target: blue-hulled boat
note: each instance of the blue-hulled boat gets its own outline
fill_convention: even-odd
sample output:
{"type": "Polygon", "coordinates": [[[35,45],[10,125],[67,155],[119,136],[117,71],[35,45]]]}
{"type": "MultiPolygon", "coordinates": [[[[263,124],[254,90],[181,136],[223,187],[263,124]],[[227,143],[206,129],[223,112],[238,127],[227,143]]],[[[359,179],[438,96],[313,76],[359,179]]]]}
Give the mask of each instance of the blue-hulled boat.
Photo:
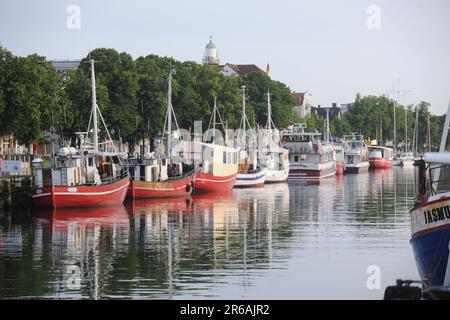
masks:
{"type": "Polygon", "coordinates": [[[449,255],[450,245],[450,152],[445,151],[450,119],[450,102],[444,126],[439,152],[427,152],[420,160],[416,160],[416,198],[414,208],[410,210],[412,236],[410,241],[413,249],[416,262],[423,285],[423,289],[430,291],[449,292],[450,282],[450,259],[449,255]]]}

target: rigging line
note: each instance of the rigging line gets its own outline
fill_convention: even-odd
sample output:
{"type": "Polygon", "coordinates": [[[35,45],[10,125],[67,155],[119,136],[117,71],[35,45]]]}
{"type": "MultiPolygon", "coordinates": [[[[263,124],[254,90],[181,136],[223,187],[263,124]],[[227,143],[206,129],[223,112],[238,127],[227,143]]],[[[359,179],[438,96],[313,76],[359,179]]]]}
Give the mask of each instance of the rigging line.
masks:
{"type": "MultiPolygon", "coordinates": [[[[113,142],[109,133],[109,131],[105,123],[104,119],[100,110],[97,104],[96,103],[96,107],[100,116],[102,122],[104,126],[109,139],[113,149],[115,153],[118,153],[113,142]]],[[[122,160],[121,162],[120,156],[118,156],[119,162],[122,166],[122,160]]]]}

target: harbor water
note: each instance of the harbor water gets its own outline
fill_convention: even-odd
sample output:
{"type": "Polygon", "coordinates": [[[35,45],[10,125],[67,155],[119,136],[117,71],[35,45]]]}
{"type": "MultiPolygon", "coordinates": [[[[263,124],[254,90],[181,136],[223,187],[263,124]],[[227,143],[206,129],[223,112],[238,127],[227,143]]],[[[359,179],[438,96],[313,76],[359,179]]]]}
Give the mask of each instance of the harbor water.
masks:
{"type": "Polygon", "coordinates": [[[43,211],[39,210],[4,212],[0,218],[0,298],[95,299],[121,298],[146,299],[382,299],[386,286],[394,284],[396,279],[419,279],[410,244],[410,230],[409,209],[413,206],[414,192],[414,169],[395,167],[391,169],[329,178],[318,181],[292,181],[251,189],[236,189],[229,193],[196,195],[188,199],[129,201],[123,206],[97,209],[43,211]]]}

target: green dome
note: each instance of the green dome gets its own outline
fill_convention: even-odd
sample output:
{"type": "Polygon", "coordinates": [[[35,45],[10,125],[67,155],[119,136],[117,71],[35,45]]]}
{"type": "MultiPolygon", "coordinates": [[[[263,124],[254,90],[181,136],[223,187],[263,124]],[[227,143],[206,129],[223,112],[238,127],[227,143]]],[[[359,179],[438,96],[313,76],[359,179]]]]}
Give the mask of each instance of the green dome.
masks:
{"type": "Polygon", "coordinates": [[[209,40],[211,41],[207,44],[206,49],[215,49],[216,47],[216,46],[212,41],[212,39],[209,40]]]}

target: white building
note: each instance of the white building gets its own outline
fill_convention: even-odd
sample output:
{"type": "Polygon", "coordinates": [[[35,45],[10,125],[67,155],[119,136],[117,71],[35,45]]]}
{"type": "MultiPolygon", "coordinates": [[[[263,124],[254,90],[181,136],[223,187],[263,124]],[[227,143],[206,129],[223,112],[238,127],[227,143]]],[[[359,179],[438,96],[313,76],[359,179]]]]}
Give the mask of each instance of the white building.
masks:
{"type": "Polygon", "coordinates": [[[304,92],[294,92],[292,93],[296,100],[296,105],[294,106],[294,110],[298,116],[303,118],[304,117],[308,116],[311,114],[312,94],[306,91],[304,92]]]}
{"type": "Polygon", "coordinates": [[[227,76],[238,76],[244,78],[250,73],[254,72],[263,73],[265,72],[257,66],[253,64],[232,64],[228,63],[220,67],[222,68],[221,73],[227,76]]]}
{"type": "Polygon", "coordinates": [[[0,155],[19,155],[28,154],[31,149],[32,151],[32,145],[28,147],[27,147],[23,145],[19,145],[12,135],[11,136],[7,135],[2,135],[4,136],[0,136],[0,155]]]}
{"type": "Polygon", "coordinates": [[[219,65],[219,58],[218,58],[216,45],[212,42],[212,37],[211,35],[209,43],[206,45],[204,54],[203,59],[203,61],[202,61],[204,65],[219,65]]]}

